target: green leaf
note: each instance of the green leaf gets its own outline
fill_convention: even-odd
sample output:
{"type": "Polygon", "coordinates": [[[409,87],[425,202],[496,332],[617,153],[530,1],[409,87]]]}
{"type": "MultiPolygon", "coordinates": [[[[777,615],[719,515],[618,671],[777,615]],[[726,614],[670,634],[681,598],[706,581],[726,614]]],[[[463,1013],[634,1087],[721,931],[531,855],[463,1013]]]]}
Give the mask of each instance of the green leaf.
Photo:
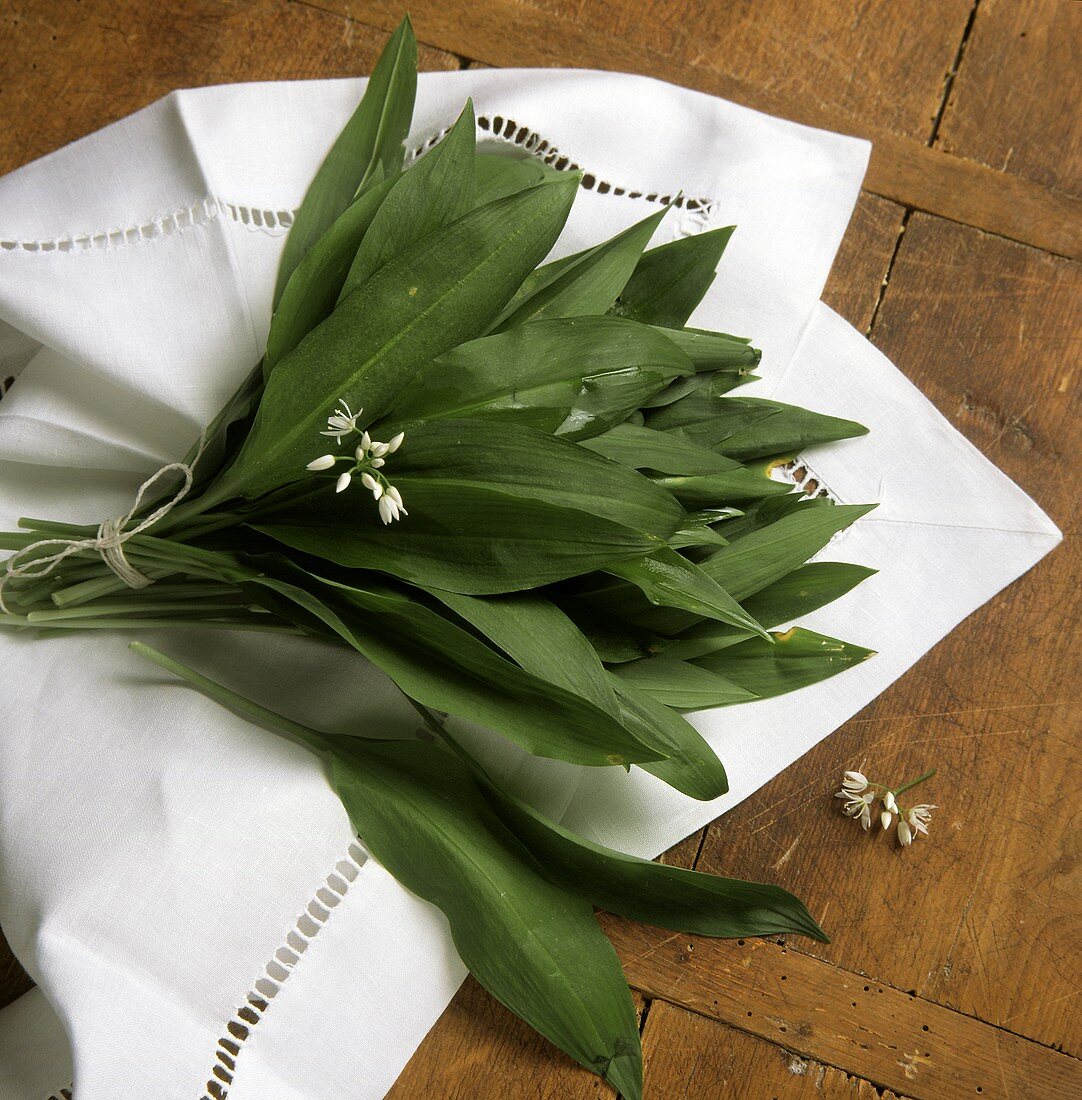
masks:
{"type": "Polygon", "coordinates": [[[480,205],[518,192],[541,183],[558,174],[533,156],[500,152],[484,153],[479,152],[476,156],[476,204],[480,205]]]}
{"type": "Polygon", "coordinates": [[[340,495],[333,491],[334,474],[320,478],[325,488],[300,504],[253,522],[253,526],[290,546],[346,566],[383,570],[412,583],[478,595],[521,590],[586,572],[654,550],[678,528],[684,514],[674,500],[644,477],[575,445],[531,429],[483,421],[434,421],[416,428],[385,469],[403,496],[410,515],[402,521],[385,528],[369,494],[356,485],[340,495]]]}
{"type": "Polygon", "coordinates": [[[702,667],[669,657],[654,657],[618,665],[613,670],[623,682],[632,684],[649,695],[658,702],[680,710],[697,710],[743,702],[756,698],[755,694],[716,673],[708,671],[702,667]]]}
{"type": "Polygon", "coordinates": [[[330,756],[330,780],[360,837],[377,861],[408,889],[438,907],[447,918],[455,945],[465,965],[491,994],[576,1060],[604,1077],[629,1100],[641,1098],[641,1058],[636,1017],[624,977],[613,948],[598,927],[589,903],[563,890],[541,874],[537,860],[507,829],[468,767],[450,753],[420,741],[385,741],[325,735],[274,713],[138,642],[133,649],[197,687],[217,702],[253,720],[294,737],[330,756]]]}
{"type": "Polygon", "coordinates": [[[615,695],[597,653],[568,615],[538,593],[480,598],[428,588],[429,593],[481,632],[528,672],[579,695],[610,714],[619,714],[615,695]]]}
{"type": "Polygon", "coordinates": [[[751,346],[749,340],[728,334],[693,328],[680,328],[660,327],[659,331],[679,346],[689,357],[695,365],[697,371],[703,372],[720,370],[745,374],[755,368],[761,360],[761,351],[751,346]]]}
{"type": "Polygon", "coordinates": [[[827,943],[827,937],[799,899],[777,886],[711,875],[648,861],[595,844],[550,820],[525,803],[499,788],[474,764],[483,793],[508,829],[529,849],[546,876],[558,886],[604,910],[659,927],[711,937],[733,937],[802,934],[827,943]]]}
{"type": "Polygon", "coordinates": [[[818,682],[840,673],[874,655],[873,651],[794,626],[784,633],[774,635],[775,645],[770,645],[758,639],[752,639],[697,659],[695,663],[700,667],[723,676],[763,698],[774,697],[818,682]]]}
{"type": "MultiPolygon", "coordinates": [[[[816,562],[799,567],[743,601],[742,607],[767,629],[799,618],[839,598],[876,571],[865,567],[833,562],[816,562]]],[[[750,636],[747,632],[709,622],[703,622],[689,628],[674,639],[662,639],[657,644],[658,650],[666,656],[686,660],[701,657],[745,640],[750,636]]]]}
{"type": "Polygon", "coordinates": [[[811,446],[867,434],[867,429],[855,422],[764,399],[745,397],[718,397],[706,390],[701,389],[649,416],[650,427],[669,429],[679,427],[685,436],[731,457],[745,460],[799,451],[811,446]]]}
{"type": "Polygon", "coordinates": [[[386,45],[371,76],[360,104],[335,141],[310,185],[287,238],[280,264],[272,305],[277,309],[291,275],[312,246],[347,207],[372,175],[378,163],[389,177],[400,171],[404,154],[403,144],[411,122],[416,89],[417,48],[410,21],[407,15],[386,45]]]}
{"type": "Polygon", "coordinates": [[[475,121],[472,101],[468,100],[457,121],[444,138],[398,179],[377,212],[357,251],[341,293],[342,297],[348,296],[381,267],[424,237],[462,216],[475,205],[475,121]]]}
{"type": "Polygon", "coordinates": [[[727,792],[728,784],[724,767],[714,751],[701,735],[683,716],[656,700],[636,685],[619,677],[610,671],[609,676],[620,706],[623,725],[667,753],[667,759],[639,763],[640,767],[682,793],[702,801],[712,801],[727,792]]]}
{"type": "Polygon", "coordinates": [[[305,466],[325,444],[319,434],[340,398],[365,409],[364,424],[378,419],[421,365],[482,332],[519,283],[549,249],[567,217],[578,180],[570,176],[481,207],[422,239],[371,277],[279,363],[270,378],[253,428],[237,461],[213,491],[212,503],[239,494],[255,497],[303,476],[305,466]]]}
{"type": "Polygon", "coordinates": [[[628,1099],[641,1097],[641,1060],[637,1022],[623,973],[613,948],[598,927],[591,906],[542,878],[539,867],[505,828],[464,767],[438,748],[409,744],[366,745],[337,742],[332,763],[332,781],[359,835],[375,857],[408,889],[437,906],[447,916],[455,946],[467,967],[490,993],[581,1064],[605,1078],[628,1099]]]}
{"type": "Polygon", "coordinates": [[[391,178],[369,188],[351,204],[319,238],[295,268],[285,287],[272,318],[264,361],[264,378],[268,377],[277,362],[296,347],[304,337],[333,311],[355,255],[382,203],[396,181],[391,178]]]}
{"type": "Polygon", "coordinates": [[[765,631],[720,584],[674,550],[667,547],[645,557],[609,566],[606,571],[627,580],[639,588],[651,602],[659,606],[676,608],[733,625],[765,637],[765,631]]]}
{"type": "Polygon", "coordinates": [[[607,241],[584,252],[538,269],[528,277],[496,323],[495,329],[506,329],[527,321],[605,313],[630,278],[643,251],[668,209],[666,206],[607,241]]]}
{"type": "Polygon", "coordinates": [[[789,495],[792,491],[792,485],[774,480],[760,470],[752,469],[736,464],[733,468],[716,473],[693,476],[661,476],[652,478],[656,484],[664,488],[687,507],[694,508],[710,507],[725,502],[744,502],[770,496],[789,495]]]}
{"type": "Polygon", "coordinates": [[[793,512],[767,527],[754,531],[719,550],[701,564],[702,570],[740,601],[754,594],[798,567],[823,548],[832,537],[872,510],[876,505],[831,505],[793,512]]]}
{"type": "Polygon", "coordinates": [[[311,576],[274,558],[263,557],[240,584],[264,607],[305,628],[333,633],[386,672],[407,695],[421,703],[495,729],[533,754],[591,766],[622,764],[661,755],[603,710],[571,692],[522,670],[465,630],[401,592],[357,579],[350,585],[311,576]]]}
{"type": "Polygon", "coordinates": [[[622,419],[637,408],[643,393],[652,392],[691,370],[687,359],[675,346],[648,327],[612,318],[583,317],[534,322],[459,345],[419,371],[398,397],[380,428],[385,437],[422,420],[481,416],[503,419],[549,432],[600,430],[613,419],[622,419]],[[604,401],[591,396],[598,392],[604,401]]]}
{"type": "Polygon", "coordinates": [[[631,277],[611,308],[614,314],[647,323],[674,328],[682,327],[714,281],[718,264],[736,226],[729,226],[678,239],[645,252],[640,259],[631,277]]]}
{"type": "Polygon", "coordinates": [[[739,463],[688,441],[676,434],[623,423],[602,434],[584,441],[582,445],[606,457],[635,469],[647,469],[667,474],[700,475],[742,469],[739,463]]]}

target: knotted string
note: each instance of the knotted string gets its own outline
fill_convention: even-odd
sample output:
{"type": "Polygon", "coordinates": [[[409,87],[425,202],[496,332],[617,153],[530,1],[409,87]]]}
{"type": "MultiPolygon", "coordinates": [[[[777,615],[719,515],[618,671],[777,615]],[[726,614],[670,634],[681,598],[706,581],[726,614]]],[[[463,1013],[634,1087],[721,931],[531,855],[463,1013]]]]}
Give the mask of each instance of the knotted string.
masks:
{"type": "Polygon", "coordinates": [[[102,522],[95,537],[81,538],[46,538],[28,545],[8,558],[0,582],[0,611],[10,613],[3,597],[3,588],[14,578],[39,579],[49,575],[63,560],[87,550],[97,552],[112,572],[130,588],[139,590],[154,582],[132,564],[124,554],[124,545],[131,538],[147,530],[163,518],[185,498],[192,488],[195,468],[206,447],[206,432],[201,434],[197,450],[190,463],[179,461],[165,465],[143,482],[128,513],[102,522]],[[124,530],[139,510],[146,495],[159,480],[174,473],[180,473],[183,481],[175,494],[129,530],[124,530]],[[34,552],[53,546],[61,548],[48,555],[30,557],[34,552]]]}

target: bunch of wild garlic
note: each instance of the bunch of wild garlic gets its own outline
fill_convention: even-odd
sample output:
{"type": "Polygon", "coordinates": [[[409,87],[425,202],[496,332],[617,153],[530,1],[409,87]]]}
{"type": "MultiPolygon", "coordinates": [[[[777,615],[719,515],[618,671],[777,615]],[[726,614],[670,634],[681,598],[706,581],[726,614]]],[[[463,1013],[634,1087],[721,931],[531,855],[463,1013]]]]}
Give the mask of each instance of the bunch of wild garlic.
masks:
{"type": "Polygon", "coordinates": [[[647,863],[581,840],[500,788],[439,721],[436,710],[482,723],[535,754],[598,767],[638,766],[693,798],[714,799],[728,788],[722,763],[681,712],[770,697],[835,675],[869,652],[800,628],[769,630],[834,600],[870,573],[853,565],[805,562],[868,509],[805,498],[768,477],[771,465],[808,447],[862,433],[860,425],[765,400],[729,396],[760,360],[748,340],[684,326],[715,275],[729,228],[643,251],[666,210],[583,252],[543,265],[569,214],[580,181],[532,160],[477,152],[472,105],[430,153],[403,169],[416,85],[416,46],[407,21],[392,37],[357,108],[314,179],[285,244],[265,357],[182,464],[180,490],[155,496],[152,478],[130,514],[93,529],[30,519],[0,541],[10,551],[0,595],[3,625],[19,630],[136,629],[154,625],[302,632],[353,648],[391,676],[432,727],[433,741],[392,742],[334,736],[294,724],[147,647],[134,647],[222,702],[327,754],[332,781],[366,846],[405,885],[444,910],[463,959],[482,984],[548,1038],[632,1099],[641,1095],[641,1054],[633,1005],[616,956],[594,920],[593,906],[676,929],[716,936],[822,932],[801,903],[782,889],[647,863]]]}

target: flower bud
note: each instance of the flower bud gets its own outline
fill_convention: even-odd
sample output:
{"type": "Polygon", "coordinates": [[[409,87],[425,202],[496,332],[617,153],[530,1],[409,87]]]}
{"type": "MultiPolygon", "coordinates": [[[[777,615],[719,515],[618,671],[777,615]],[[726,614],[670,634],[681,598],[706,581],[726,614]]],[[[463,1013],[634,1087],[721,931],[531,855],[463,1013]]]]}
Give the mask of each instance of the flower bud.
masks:
{"type": "Polygon", "coordinates": [[[404,440],[405,436],[405,432],[400,432],[391,439],[387,445],[387,453],[393,453],[398,450],[404,440]]]}
{"type": "Polygon", "coordinates": [[[306,469],[310,471],[324,471],[332,468],[335,464],[335,456],[328,454],[315,459],[307,464],[306,469]]]}
{"type": "Polygon", "coordinates": [[[352,476],[350,472],[344,472],[337,480],[335,489],[336,493],[341,493],[348,487],[352,479],[352,476]]]}
{"type": "Polygon", "coordinates": [[[912,831],[908,823],[903,819],[899,821],[897,833],[900,843],[904,846],[908,846],[912,843],[913,835],[912,831]]]}

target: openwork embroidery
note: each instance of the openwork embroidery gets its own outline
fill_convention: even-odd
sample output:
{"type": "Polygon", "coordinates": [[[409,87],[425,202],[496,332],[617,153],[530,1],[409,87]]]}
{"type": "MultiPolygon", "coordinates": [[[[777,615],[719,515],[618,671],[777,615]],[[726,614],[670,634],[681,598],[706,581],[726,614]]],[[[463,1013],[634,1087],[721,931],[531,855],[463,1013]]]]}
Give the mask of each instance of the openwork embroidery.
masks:
{"type": "Polygon", "coordinates": [[[802,457],[798,457],[770,468],[770,475],[773,479],[792,485],[807,497],[827,497],[835,503],[841,503],[840,499],[832,493],[819,476],[813,471],[802,457]]]}
{"type": "Polygon", "coordinates": [[[354,842],[316,892],[275,954],[266,964],[264,973],[256,979],[242,1004],[226,1025],[226,1033],[219,1039],[215,1054],[216,1058],[202,1100],[225,1100],[242,1047],[308,947],[309,943],[318,935],[333,909],[342,901],[368,857],[359,844],[354,842]]]}
{"type": "Polygon", "coordinates": [[[78,252],[119,248],[174,235],[221,218],[246,226],[255,231],[277,236],[286,234],[293,222],[295,211],[262,209],[236,203],[214,196],[207,196],[189,206],[143,223],[122,228],[113,228],[87,234],[79,234],[46,240],[0,239],[0,250],[44,253],[53,252],[78,252]]]}
{"type": "MultiPolygon", "coordinates": [[[[479,115],[476,120],[478,129],[484,134],[516,146],[537,157],[546,164],[560,171],[583,171],[581,186],[586,190],[664,205],[672,204],[678,208],[707,215],[713,212],[716,203],[712,199],[631,188],[598,178],[597,174],[586,170],[547,139],[526,125],[500,115],[479,115]]],[[[411,162],[440,141],[450,129],[445,127],[409,152],[411,162]]]]}

